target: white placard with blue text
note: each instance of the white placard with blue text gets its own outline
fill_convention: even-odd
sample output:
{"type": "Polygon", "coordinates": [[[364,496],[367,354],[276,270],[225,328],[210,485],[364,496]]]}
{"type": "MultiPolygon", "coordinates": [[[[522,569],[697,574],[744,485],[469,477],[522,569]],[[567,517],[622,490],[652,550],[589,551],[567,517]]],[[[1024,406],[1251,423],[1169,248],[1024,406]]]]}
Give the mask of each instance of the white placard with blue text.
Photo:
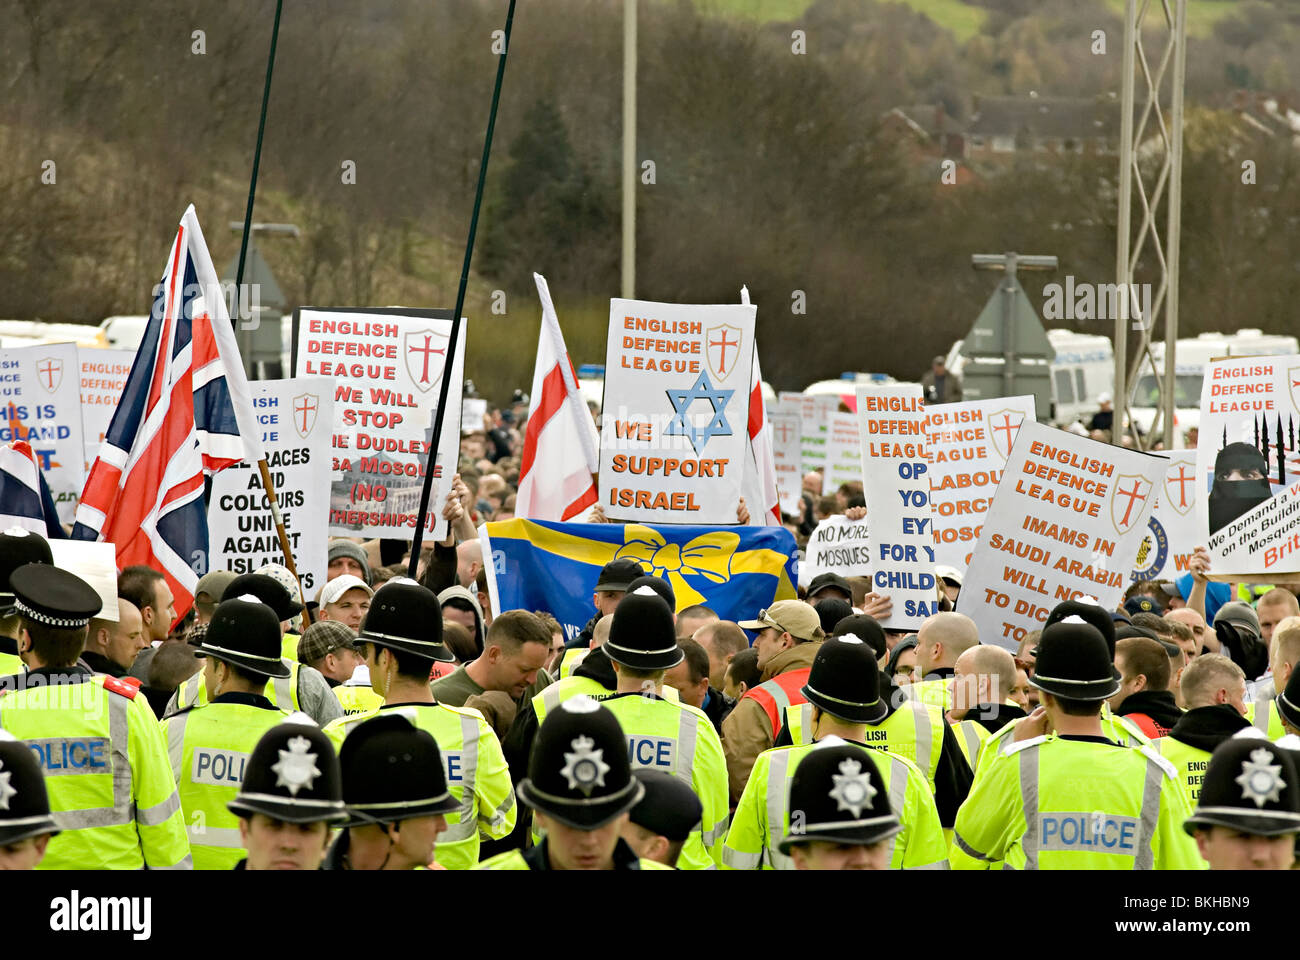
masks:
{"type": "Polygon", "coordinates": [[[859,385],[856,390],[858,420],[861,431],[861,454],[865,497],[872,544],[872,589],[892,599],[892,613],[879,621],[888,630],[916,630],[927,617],[938,611],[925,426],[926,415],[920,384],[901,384],[876,387],[859,385]]]}
{"type": "Polygon", "coordinates": [[[4,415],[0,419],[0,443],[24,439],[32,447],[54,500],[60,521],[68,525],[73,522],[85,475],[78,350],[75,343],[57,343],[5,349],[0,360],[0,400],[4,415]]]}

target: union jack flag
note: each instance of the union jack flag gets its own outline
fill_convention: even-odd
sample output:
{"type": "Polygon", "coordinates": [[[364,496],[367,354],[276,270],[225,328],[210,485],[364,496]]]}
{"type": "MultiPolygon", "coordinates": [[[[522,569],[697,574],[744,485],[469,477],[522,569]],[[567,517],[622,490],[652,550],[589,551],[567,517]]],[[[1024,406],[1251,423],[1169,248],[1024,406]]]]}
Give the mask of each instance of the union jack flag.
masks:
{"type": "Polygon", "coordinates": [[[52,496],[33,450],[26,441],[15,441],[0,447],[0,530],[16,526],[50,538],[65,538],[66,534],[59,523],[52,496]]]}
{"type": "Polygon", "coordinates": [[[141,563],[162,572],[173,594],[179,617],[191,607],[198,579],[208,568],[208,530],[204,498],[206,477],[244,460],[255,462],[264,457],[248,388],[228,311],[193,206],[183,216],[160,284],[155,289],[152,313],[119,402],[81,496],[72,538],[114,542],[119,568],[141,563]]]}

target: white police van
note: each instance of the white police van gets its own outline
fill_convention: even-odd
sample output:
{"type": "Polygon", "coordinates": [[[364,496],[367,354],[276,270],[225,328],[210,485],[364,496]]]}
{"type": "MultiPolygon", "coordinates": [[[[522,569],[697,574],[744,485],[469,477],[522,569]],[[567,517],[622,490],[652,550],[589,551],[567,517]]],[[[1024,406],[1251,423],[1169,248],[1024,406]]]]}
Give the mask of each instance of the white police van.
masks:
{"type": "MultiPolygon", "coordinates": [[[[1187,447],[1186,436],[1190,429],[1198,427],[1202,387],[1206,365],[1211,360],[1224,357],[1293,355],[1300,354],[1300,344],[1294,336],[1264,334],[1259,328],[1239,329],[1235,334],[1204,333],[1192,338],[1178,340],[1176,345],[1174,379],[1174,448],[1187,447]]],[[[1161,376],[1159,380],[1146,363],[1140,370],[1129,412],[1131,422],[1144,432],[1151,428],[1159,403],[1164,369],[1165,343],[1152,343],[1152,353],[1161,376]]]]}

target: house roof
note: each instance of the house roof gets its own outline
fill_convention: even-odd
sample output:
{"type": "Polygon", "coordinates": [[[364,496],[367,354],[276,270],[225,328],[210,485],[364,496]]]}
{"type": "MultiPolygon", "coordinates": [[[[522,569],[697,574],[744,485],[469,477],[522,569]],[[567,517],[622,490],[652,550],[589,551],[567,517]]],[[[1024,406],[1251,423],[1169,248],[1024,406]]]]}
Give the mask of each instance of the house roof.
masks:
{"type": "Polygon", "coordinates": [[[1120,108],[1117,102],[1093,99],[1038,97],[980,97],[976,104],[976,110],[966,132],[976,136],[1016,136],[1021,134],[1050,139],[1119,138],[1120,108]]]}

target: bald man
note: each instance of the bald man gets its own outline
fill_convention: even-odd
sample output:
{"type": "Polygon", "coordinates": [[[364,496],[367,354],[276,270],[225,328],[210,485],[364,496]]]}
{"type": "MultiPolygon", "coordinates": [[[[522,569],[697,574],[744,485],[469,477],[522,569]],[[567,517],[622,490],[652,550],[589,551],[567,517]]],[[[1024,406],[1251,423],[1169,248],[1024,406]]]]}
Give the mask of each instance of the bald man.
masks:
{"type": "Polygon", "coordinates": [[[1214,653],[1220,652],[1220,647],[1216,636],[1213,630],[1209,629],[1203,614],[1192,608],[1185,606],[1165,612],[1164,619],[1185,625],[1192,631],[1195,647],[1195,651],[1189,655],[1189,659],[1193,659],[1203,652],[1214,653]]]}
{"type": "Polygon", "coordinates": [[[980,643],[978,629],[972,619],[957,612],[942,612],[925,619],[920,629],[916,649],[918,674],[924,679],[907,687],[908,697],[937,707],[946,712],[951,706],[950,681],[954,674],[957,660],[965,652],[980,643]]]}
{"type": "Polygon", "coordinates": [[[1018,671],[1013,656],[1001,647],[990,645],[977,645],[966,650],[956,659],[950,693],[951,706],[946,715],[964,757],[974,773],[981,745],[990,734],[1028,714],[1009,699],[1016,684],[1018,671]]]}
{"type": "Polygon", "coordinates": [[[676,627],[676,639],[693,638],[696,631],[707,624],[719,621],[718,615],[708,607],[701,605],[695,605],[686,608],[677,614],[676,627]]]}
{"type": "Polygon", "coordinates": [[[1289,589],[1277,587],[1262,595],[1256,605],[1256,611],[1261,627],[1262,638],[1271,648],[1273,635],[1278,624],[1287,617],[1300,615],[1300,603],[1289,589]]]}

